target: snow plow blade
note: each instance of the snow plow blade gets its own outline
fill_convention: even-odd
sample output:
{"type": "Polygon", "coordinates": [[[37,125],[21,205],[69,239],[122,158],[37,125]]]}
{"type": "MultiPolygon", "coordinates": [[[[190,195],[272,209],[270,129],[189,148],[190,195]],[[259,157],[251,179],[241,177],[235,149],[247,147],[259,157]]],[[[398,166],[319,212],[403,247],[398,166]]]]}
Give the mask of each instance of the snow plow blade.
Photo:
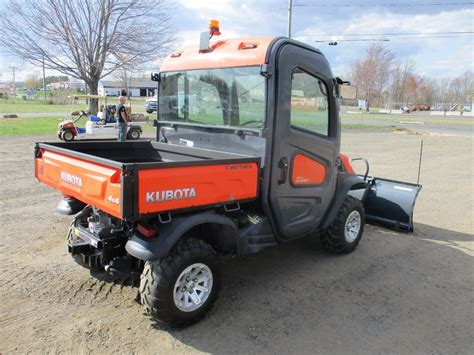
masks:
{"type": "Polygon", "coordinates": [[[367,221],[401,231],[408,232],[413,232],[413,212],[416,199],[421,188],[421,185],[391,180],[375,177],[368,177],[360,176],[361,179],[367,181],[367,188],[364,190],[357,190],[351,191],[351,195],[361,200],[364,204],[367,221]]]}

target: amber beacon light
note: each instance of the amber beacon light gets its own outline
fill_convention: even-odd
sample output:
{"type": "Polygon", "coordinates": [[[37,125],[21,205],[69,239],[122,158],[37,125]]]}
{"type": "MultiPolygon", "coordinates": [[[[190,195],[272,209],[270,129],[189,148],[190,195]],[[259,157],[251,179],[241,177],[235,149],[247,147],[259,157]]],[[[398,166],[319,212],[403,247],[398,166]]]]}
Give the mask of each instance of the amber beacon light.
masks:
{"type": "Polygon", "coordinates": [[[209,22],[209,28],[211,35],[220,35],[219,21],[214,19],[211,19],[209,22]]]}

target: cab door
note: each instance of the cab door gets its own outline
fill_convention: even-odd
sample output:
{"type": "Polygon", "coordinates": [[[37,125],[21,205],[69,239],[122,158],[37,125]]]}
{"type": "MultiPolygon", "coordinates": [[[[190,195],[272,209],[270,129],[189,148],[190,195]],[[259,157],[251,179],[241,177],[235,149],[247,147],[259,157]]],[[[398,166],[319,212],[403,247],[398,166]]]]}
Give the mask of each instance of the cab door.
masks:
{"type": "Polygon", "coordinates": [[[274,74],[269,82],[269,97],[275,95],[268,103],[273,105],[273,118],[267,127],[272,134],[268,199],[274,227],[277,231],[277,236],[283,240],[302,236],[315,230],[321,222],[331,202],[335,192],[337,173],[337,162],[340,145],[338,103],[334,96],[333,76],[327,61],[322,54],[314,50],[294,44],[286,44],[278,52],[274,74]]]}

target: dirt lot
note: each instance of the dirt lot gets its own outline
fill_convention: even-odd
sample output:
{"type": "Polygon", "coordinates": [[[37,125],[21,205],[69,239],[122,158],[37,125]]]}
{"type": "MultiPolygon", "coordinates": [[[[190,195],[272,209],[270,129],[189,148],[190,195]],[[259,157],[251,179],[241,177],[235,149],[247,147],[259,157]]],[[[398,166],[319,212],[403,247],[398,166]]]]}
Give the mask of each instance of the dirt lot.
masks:
{"type": "Polygon", "coordinates": [[[367,156],[375,175],[410,181],[416,181],[419,144],[423,137],[425,149],[421,180],[423,187],[415,210],[416,232],[408,235],[369,226],[359,248],[350,255],[337,257],[325,254],[316,240],[303,240],[243,258],[225,261],[223,265],[224,284],[221,295],[213,310],[202,322],[183,330],[168,329],[155,324],[143,315],[142,306],[134,302],[137,289],[104,278],[96,279],[73,262],[66,251],[65,232],[70,219],[53,214],[58,194],[33,180],[33,141],[50,139],[50,137],[32,137],[2,138],[0,148],[2,170],[0,185],[1,225],[0,352],[147,352],[196,351],[222,353],[465,353],[474,354],[474,320],[473,139],[464,137],[407,135],[403,134],[349,131],[344,133],[343,150],[353,156],[367,156]]]}

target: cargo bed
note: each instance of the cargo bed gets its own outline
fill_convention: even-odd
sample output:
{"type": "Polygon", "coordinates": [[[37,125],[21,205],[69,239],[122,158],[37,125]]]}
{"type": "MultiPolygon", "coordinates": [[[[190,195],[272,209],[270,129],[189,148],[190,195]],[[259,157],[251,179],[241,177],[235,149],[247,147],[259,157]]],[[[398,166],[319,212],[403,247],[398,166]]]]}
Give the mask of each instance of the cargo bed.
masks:
{"type": "Polygon", "coordinates": [[[38,180],[60,191],[64,194],[96,207],[118,218],[129,220],[141,219],[153,214],[159,214],[170,211],[220,205],[232,205],[236,203],[257,198],[258,190],[260,158],[151,141],[117,142],[113,141],[87,141],[83,142],[71,142],[37,143],[35,157],[35,175],[38,180]]]}

